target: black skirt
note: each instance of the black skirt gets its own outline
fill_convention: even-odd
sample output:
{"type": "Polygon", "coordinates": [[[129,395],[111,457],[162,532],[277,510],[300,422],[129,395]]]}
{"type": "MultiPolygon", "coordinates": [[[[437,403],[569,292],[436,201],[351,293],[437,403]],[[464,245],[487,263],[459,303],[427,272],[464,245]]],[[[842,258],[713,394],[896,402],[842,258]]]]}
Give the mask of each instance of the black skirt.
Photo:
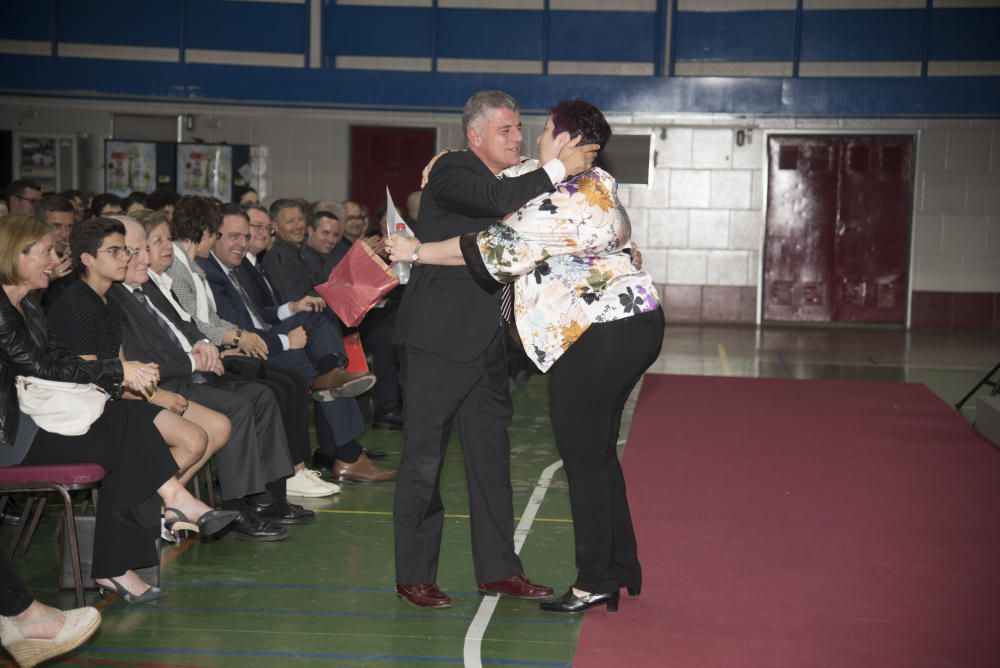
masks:
{"type": "Polygon", "coordinates": [[[140,401],[118,400],[108,403],[102,415],[83,436],[66,436],[39,430],[22,464],[29,465],[81,463],[97,463],[105,469],[106,474],[101,486],[97,517],[93,563],[93,577],[100,578],[120,576],[127,570],[152,565],[158,561],[154,540],[158,534],[161,501],[156,492],[178,469],[168,447],[153,422],[161,408],[140,401]]]}

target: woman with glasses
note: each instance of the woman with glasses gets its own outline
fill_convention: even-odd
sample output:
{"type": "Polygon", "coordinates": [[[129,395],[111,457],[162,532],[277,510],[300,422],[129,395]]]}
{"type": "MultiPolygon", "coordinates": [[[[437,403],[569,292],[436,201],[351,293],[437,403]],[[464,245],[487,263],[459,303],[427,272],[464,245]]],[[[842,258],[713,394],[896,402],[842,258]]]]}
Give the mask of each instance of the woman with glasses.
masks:
{"type": "MultiPolygon", "coordinates": [[[[162,506],[166,507],[172,524],[199,531],[204,535],[217,533],[237,519],[236,513],[213,510],[186,491],[176,477],[178,468],[161,434],[180,428],[177,416],[143,401],[109,401],[103,413],[83,436],[66,436],[44,430],[19,409],[15,381],[18,375],[81,383],[96,383],[114,396],[127,389],[145,397],[160,378],[156,366],[117,358],[83,360],[49,338],[44,314],[28,293],[47,287],[52,270],[59,262],[50,228],[30,215],[8,215],[0,220],[0,360],[0,466],[87,463],[100,464],[105,470],[96,522],[92,575],[102,588],[119,594],[128,603],[140,603],[160,599],[167,593],[144,582],[133,569],[157,564],[159,558],[155,543],[162,506]]],[[[99,246],[91,257],[96,261],[120,262],[128,259],[123,240],[99,246]]],[[[94,321],[78,321],[76,328],[92,328],[94,321]]]]}

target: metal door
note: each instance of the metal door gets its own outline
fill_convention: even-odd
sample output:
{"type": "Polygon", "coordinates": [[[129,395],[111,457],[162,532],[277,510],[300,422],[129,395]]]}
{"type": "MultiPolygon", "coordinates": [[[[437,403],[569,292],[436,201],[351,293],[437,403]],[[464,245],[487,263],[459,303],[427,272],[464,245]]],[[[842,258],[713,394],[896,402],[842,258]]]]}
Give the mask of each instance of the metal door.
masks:
{"type": "Polygon", "coordinates": [[[912,176],[912,136],[776,136],[768,139],[769,177],[764,268],[764,320],[901,324],[905,321],[905,303],[912,176]]]}
{"type": "Polygon", "coordinates": [[[436,151],[436,130],[432,128],[380,127],[364,127],[356,126],[351,128],[351,199],[367,205],[374,215],[375,210],[385,202],[385,188],[389,186],[395,205],[404,208],[407,195],[419,189],[422,170],[436,151]]]}

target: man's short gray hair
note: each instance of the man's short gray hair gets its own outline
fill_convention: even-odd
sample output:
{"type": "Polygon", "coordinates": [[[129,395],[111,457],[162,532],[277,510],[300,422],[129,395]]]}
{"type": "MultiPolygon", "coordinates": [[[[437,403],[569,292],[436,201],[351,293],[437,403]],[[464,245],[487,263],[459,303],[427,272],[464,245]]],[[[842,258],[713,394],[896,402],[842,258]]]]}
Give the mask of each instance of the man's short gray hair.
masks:
{"type": "Polygon", "coordinates": [[[484,90],[475,93],[466,102],[463,111],[463,136],[467,136],[469,128],[474,127],[479,131],[479,123],[489,110],[506,108],[519,113],[519,104],[513,97],[503,91],[495,90],[484,90]]]}

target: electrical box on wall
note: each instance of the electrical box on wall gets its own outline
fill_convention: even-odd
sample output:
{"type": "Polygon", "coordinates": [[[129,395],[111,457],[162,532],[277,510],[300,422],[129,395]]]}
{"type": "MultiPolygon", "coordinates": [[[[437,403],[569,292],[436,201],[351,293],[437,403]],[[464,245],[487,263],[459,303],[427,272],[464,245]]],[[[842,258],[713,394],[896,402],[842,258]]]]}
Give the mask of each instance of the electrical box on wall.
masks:
{"type": "Polygon", "coordinates": [[[620,185],[650,185],[653,171],[652,142],[653,138],[651,133],[633,134],[621,134],[615,133],[608,141],[598,158],[597,164],[613,175],[620,185]]]}

